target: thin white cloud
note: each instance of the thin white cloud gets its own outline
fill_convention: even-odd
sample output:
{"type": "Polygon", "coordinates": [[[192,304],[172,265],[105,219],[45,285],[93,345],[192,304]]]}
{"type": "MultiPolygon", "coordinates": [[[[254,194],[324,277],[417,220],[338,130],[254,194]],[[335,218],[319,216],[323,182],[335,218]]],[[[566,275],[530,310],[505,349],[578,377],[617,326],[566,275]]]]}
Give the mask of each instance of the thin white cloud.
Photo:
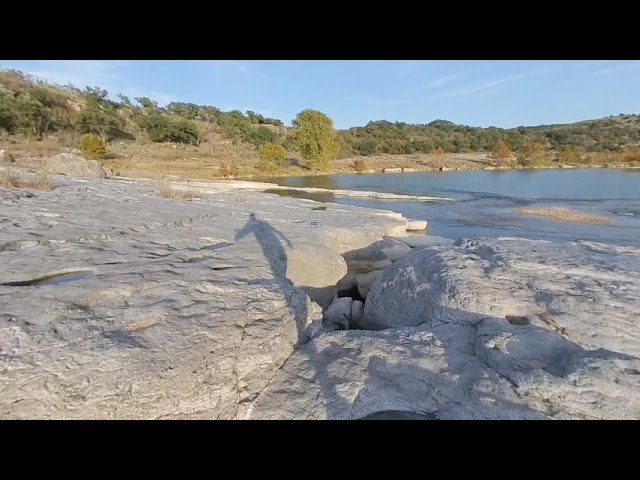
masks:
{"type": "Polygon", "coordinates": [[[443,87],[450,84],[462,79],[472,73],[472,72],[468,70],[446,75],[435,79],[430,81],[425,84],[415,88],[407,92],[404,96],[409,97],[413,97],[423,92],[443,87]]]}
{"type": "Polygon", "coordinates": [[[446,85],[453,82],[466,76],[468,74],[465,72],[460,72],[442,77],[441,77],[433,81],[426,85],[426,87],[431,89],[446,85]]]}
{"type": "Polygon", "coordinates": [[[435,94],[425,96],[416,94],[423,91],[446,85],[465,76],[461,73],[437,79],[431,83],[435,87],[424,86],[419,90],[412,92],[400,98],[383,99],[372,97],[366,97],[366,101],[372,104],[379,105],[399,105],[410,104],[426,100],[433,100],[452,99],[475,95],[495,89],[502,85],[544,73],[548,73],[558,69],[546,69],[544,70],[532,71],[500,78],[489,81],[470,83],[435,94]]]}
{"type": "Polygon", "coordinates": [[[405,105],[414,103],[421,99],[414,97],[392,98],[385,99],[371,96],[364,97],[364,101],[372,105],[387,106],[405,105]]]}
{"type": "Polygon", "coordinates": [[[489,81],[472,83],[461,87],[427,97],[432,100],[462,98],[470,96],[474,96],[484,92],[496,91],[500,86],[526,79],[531,77],[547,75],[564,71],[572,70],[581,65],[577,64],[560,64],[556,67],[549,67],[495,79],[489,81]]]}
{"type": "Polygon", "coordinates": [[[404,80],[412,76],[420,71],[424,66],[424,60],[397,60],[397,66],[389,71],[391,75],[400,80],[404,80]]]}
{"type": "Polygon", "coordinates": [[[614,73],[619,72],[630,69],[630,68],[640,66],[640,62],[636,60],[632,61],[626,61],[621,63],[609,64],[605,65],[586,74],[587,77],[593,77],[606,76],[614,73]]]}
{"type": "Polygon", "coordinates": [[[79,88],[83,88],[87,86],[99,86],[107,89],[122,80],[129,64],[125,61],[76,60],[40,60],[35,62],[34,66],[26,70],[28,73],[52,83],[63,85],[70,83],[79,88]]]}
{"type": "Polygon", "coordinates": [[[430,96],[429,99],[450,99],[471,96],[483,92],[493,90],[502,85],[510,83],[537,75],[544,73],[548,73],[548,69],[543,71],[533,71],[505,77],[485,82],[472,83],[461,87],[430,96]]]}
{"type": "Polygon", "coordinates": [[[234,60],[208,60],[208,64],[213,75],[226,74],[235,74],[247,78],[256,77],[265,80],[272,81],[278,83],[278,80],[257,67],[248,65],[240,61],[234,60]]]}
{"type": "Polygon", "coordinates": [[[242,63],[238,61],[232,60],[210,60],[209,63],[214,69],[228,69],[238,71],[242,73],[249,73],[250,71],[248,67],[242,63]]]}

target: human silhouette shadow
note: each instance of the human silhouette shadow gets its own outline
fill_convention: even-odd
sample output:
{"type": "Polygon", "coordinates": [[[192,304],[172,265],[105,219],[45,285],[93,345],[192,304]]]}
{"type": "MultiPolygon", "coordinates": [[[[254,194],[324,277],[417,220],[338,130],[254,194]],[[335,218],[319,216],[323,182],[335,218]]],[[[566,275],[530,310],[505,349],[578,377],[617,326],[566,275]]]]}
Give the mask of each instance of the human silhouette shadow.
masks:
{"type": "MultiPolygon", "coordinates": [[[[435,303],[416,313],[415,306],[398,302],[396,315],[403,318],[413,315],[413,326],[403,327],[390,331],[339,331],[327,333],[317,340],[308,342],[303,327],[308,311],[290,305],[290,310],[296,317],[300,351],[312,372],[309,388],[319,388],[327,419],[350,419],[369,418],[377,413],[384,418],[412,417],[416,418],[441,418],[439,409],[444,407],[445,418],[510,418],[544,419],[552,417],[554,413],[543,406],[518,402],[518,384],[529,372],[543,371],[555,378],[566,378],[579,369],[590,369],[592,360],[613,360],[621,365],[621,373],[635,376],[640,369],[640,360],[633,356],[604,349],[587,350],[557,332],[526,323],[448,307],[435,303]],[[432,336],[441,346],[439,368],[426,368],[418,362],[431,354],[422,343],[430,340],[411,339],[398,341],[413,331],[432,336]],[[474,382],[483,379],[483,371],[494,373],[504,386],[512,384],[516,397],[504,398],[498,393],[474,387],[474,382]],[[363,369],[365,374],[362,388],[352,401],[340,392],[358,377],[351,374],[352,369],[363,369]],[[492,338],[499,338],[504,333],[518,338],[506,351],[487,347],[492,338]],[[382,354],[363,355],[362,348],[368,342],[375,342],[382,354]],[[497,405],[494,409],[483,410],[486,402],[497,405]],[[461,398],[465,398],[464,405],[456,404],[461,398]],[[399,347],[404,352],[395,357],[399,347]],[[351,338],[354,342],[345,341],[343,337],[351,338]]],[[[280,232],[251,212],[248,222],[236,234],[237,241],[251,234],[255,236],[269,264],[273,279],[254,281],[263,284],[275,283],[289,300],[292,283],[286,279],[287,254],[284,245],[293,248],[292,243],[280,232]]],[[[433,278],[427,276],[417,281],[426,285],[440,281],[435,273],[433,278]]],[[[492,260],[492,253],[481,250],[477,254],[492,260]]],[[[442,262],[436,256],[429,261],[442,262]]],[[[432,272],[442,271],[436,267],[432,272]]]]}
{"type": "Polygon", "coordinates": [[[293,248],[293,244],[278,230],[272,227],[268,222],[258,219],[253,212],[249,214],[249,219],[243,227],[236,233],[235,238],[236,242],[249,235],[253,234],[261,248],[263,253],[269,264],[274,281],[280,286],[291,285],[291,282],[286,279],[286,265],[287,259],[286,252],[281,242],[282,239],[289,248],[293,248]]]}
{"type": "MultiPolygon", "coordinates": [[[[306,304],[301,308],[297,308],[291,301],[290,291],[293,285],[286,277],[287,257],[284,244],[293,249],[293,245],[285,235],[265,221],[260,219],[252,211],[247,222],[235,235],[235,240],[238,241],[249,235],[254,235],[269,265],[273,279],[257,279],[248,283],[253,284],[269,284],[277,286],[285,297],[289,299],[288,309],[296,320],[298,339],[298,347],[304,345],[309,351],[317,353],[317,347],[304,330],[304,325],[308,315],[306,304]]],[[[325,377],[325,365],[321,362],[312,364],[316,370],[315,375],[319,378],[325,377]]],[[[323,395],[327,398],[338,398],[334,389],[329,385],[323,385],[323,395]]],[[[345,402],[338,408],[343,409],[349,408],[349,404],[345,402]]],[[[297,290],[309,294],[307,286],[297,290]]]]}
{"type": "Polygon", "coordinates": [[[286,277],[287,256],[283,243],[293,249],[293,244],[285,235],[265,221],[257,218],[255,213],[251,212],[248,220],[242,228],[235,235],[236,242],[249,235],[254,235],[270,268],[272,279],[258,279],[248,282],[252,284],[274,285],[280,290],[284,297],[289,299],[288,308],[295,319],[299,344],[306,343],[307,339],[303,326],[308,314],[305,304],[301,310],[291,303],[291,298],[288,294],[293,285],[286,277]]]}

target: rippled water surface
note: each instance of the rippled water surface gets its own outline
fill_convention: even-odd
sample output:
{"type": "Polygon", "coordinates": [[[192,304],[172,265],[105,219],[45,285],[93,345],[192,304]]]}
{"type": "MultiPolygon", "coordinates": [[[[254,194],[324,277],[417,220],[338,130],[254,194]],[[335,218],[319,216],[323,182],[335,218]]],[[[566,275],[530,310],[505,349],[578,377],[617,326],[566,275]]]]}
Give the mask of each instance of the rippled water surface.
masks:
{"type": "Polygon", "coordinates": [[[272,178],[261,180],[294,187],[315,187],[332,189],[363,190],[412,195],[430,195],[453,198],[455,202],[430,203],[424,202],[332,197],[328,195],[303,195],[309,198],[343,204],[386,209],[397,211],[410,218],[424,219],[429,222],[429,234],[452,238],[473,237],[519,236],[527,238],[571,241],[585,240],[622,245],[640,246],[640,170],[604,169],[568,169],[557,170],[467,171],[391,174],[339,175],[272,178]],[[518,215],[516,209],[530,206],[554,206],[568,208],[595,215],[607,217],[614,221],[612,225],[593,225],[563,222],[538,217],[518,215]]]}

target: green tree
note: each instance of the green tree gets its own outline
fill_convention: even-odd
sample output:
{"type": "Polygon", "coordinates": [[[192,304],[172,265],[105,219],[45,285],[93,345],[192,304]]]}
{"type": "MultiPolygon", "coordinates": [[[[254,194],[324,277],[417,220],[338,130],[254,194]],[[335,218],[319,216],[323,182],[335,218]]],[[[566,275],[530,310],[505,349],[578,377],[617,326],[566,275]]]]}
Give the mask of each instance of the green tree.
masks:
{"type": "Polygon", "coordinates": [[[195,120],[199,118],[200,107],[197,105],[192,103],[174,102],[170,102],[166,107],[166,111],[173,115],[175,115],[187,119],[191,120],[195,120]]]}
{"type": "Polygon", "coordinates": [[[114,103],[107,99],[107,91],[96,88],[87,88],[84,92],[85,104],[76,119],[75,124],[76,128],[82,133],[90,133],[99,135],[101,139],[104,143],[118,135],[122,125],[121,117],[119,116],[114,103]]]}
{"type": "Polygon", "coordinates": [[[353,145],[353,150],[357,153],[364,156],[369,156],[373,155],[377,152],[378,146],[378,142],[374,137],[368,136],[359,141],[353,145]]]}
{"type": "Polygon", "coordinates": [[[557,156],[558,161],[564,164],[569,164],[576,163],[580,161],[580,154],[576,148],[572,146],[566,146],[561,149],[557,156]]]}
{"type": "Polygon", "coordinates": [[[158,112],[160,110],[157,102],[147,97],[136,97],[135,100],[140,106],[142,110],[145,114],[149,114],[158,112]]]}
{"type": "Polygon", "coordinates": [[[410,145],[410,149],[414,152],[427,154],[433,152],[433,144],[430,140],[419,139],[421,140],[417,140],[411,141],[410,145]]]}
{"type": "Polygon", "coordinates": [[[241,138],[245,141],[252,144],[258,148],[263,145],[269,143],[275,143],[277,139],[277,134],[271,130],[267,127],[261,125],[257,127],[250,126],[241,130],[241,138]]]}
{"type": "Polygon", "coordinates": [[[323,113],[315,110],[307,109],[298,114],[292,123],[294,128],[291,133],[293,142],[295,143],[306,162],[313,170],[327,170],[330,162],[340,152],[340,145],[333,125],[333,121],[323,113]]]}
{"type": "Polygon", "coordinates": [[[40,138],[46,135],[51,130],[64,126],[65,113],[68,109],[68,105],[64,97],[44,85],[37,84],[28,86],[15,95],[3,94],[0,100],[0,127],[11,133],[18,131],[28,134],[33,134],[40,138]]]}
{"type": "Polygon", "coordinates": [[[16,100],[14,96],[6,94],[0,94],[0,130],[4,130],[8,133],[12,134],[15,133],[18,127],[16,100]]]}
{"type": "Polygon", "coordinates": [[[172,118],[159,112],[144,116],[139,118],[139,125],[148,133],[150,141],[157,142],[171,142],[191,144],[199,144],[200,135],[195,122],[181,118],[172,118]]]}
{"type": "Polygon", "coordinates": [[[119,99],[122,106],[125,107],[129,108],[133,108],[133,105],[130,99],[125,95],[121,93],[117,95],[119,99]]]}
{"type": "Polygon", "coordinates": [[[286,159],[286,153],[285,149],[282,145],[273,143],[265,143],[258,148],[259,160],[258,167],[261,171],[270,172],[274,172],[279,168],[284,166],[286,159]]]}

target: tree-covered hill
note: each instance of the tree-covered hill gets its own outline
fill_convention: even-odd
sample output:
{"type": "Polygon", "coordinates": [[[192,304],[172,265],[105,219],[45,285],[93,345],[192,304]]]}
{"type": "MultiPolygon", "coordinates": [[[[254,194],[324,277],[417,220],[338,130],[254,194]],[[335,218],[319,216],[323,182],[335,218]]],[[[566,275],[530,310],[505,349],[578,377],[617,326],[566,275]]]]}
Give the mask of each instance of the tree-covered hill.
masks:
{"type": "MultiPolygon", "coordinates": [[[[120,94],[114,96],[99,87],[80,89],[70,85],[56,86],[18,71],[0,70],[0,138],[14,136],[41,140],[49,136],[76,136],[89,133],[99,136],[104,142],[168,143],[199,146],[203,143],[227,142],[255,153],[264,144],[280,144],[290,153],[300,149],[294,141],[296,126],[287,127],[282,120],[266,117],[255,112],[223,111],[214,106],[177,102],[161,107],[152,99],[144,97],[132,99],[120,94]]],[[[332,149],[338,157],[408,154],[455,154],[479,152],[495,152],[497,148],[516,155],[523,165],[554,159],[568,162],[585,154],[616,152],[637,149],[640,144],[640,116],[636,114],[622,115],[570,124],[531,126],[506,129],[492,127],[484,128],[460,125],[444,120],[434,120],[425,124],[410,124],[402,122],[372,121],[365,125],[336,132],[339,148],[332,149]]]]}

